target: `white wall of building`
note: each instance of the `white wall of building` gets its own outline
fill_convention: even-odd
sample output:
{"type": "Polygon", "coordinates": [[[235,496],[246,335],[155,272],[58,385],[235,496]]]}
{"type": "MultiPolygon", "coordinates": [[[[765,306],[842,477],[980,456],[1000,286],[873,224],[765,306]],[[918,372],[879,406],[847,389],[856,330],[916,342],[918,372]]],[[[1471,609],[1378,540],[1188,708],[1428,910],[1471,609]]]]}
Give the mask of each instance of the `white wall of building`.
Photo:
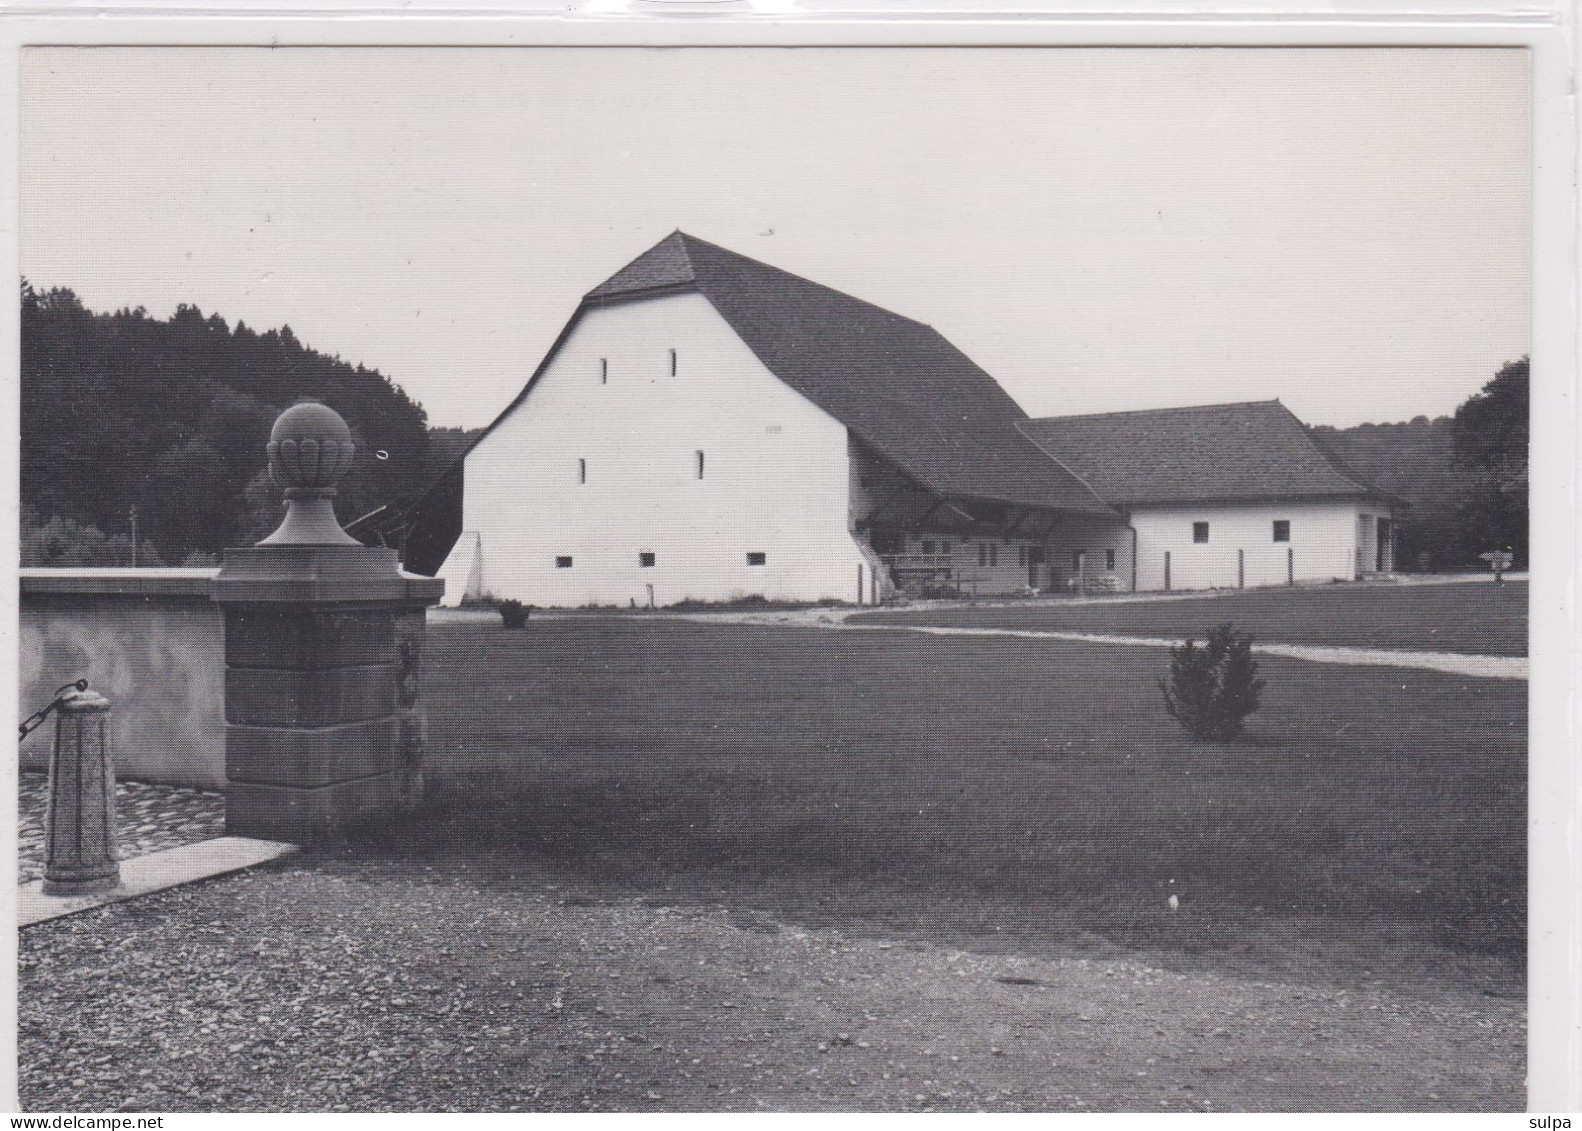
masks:
{"type": "Polygon", "coordinates": [[[1132,588],[1133,533],[1120,517],[1112,521],[1069,516],[1061,520],[1048,539],[1050,589],[1063,592],[1079,574],[1076,555],[1081,553],[1081,577],[1086,584],[1097,582],[1124,591],[1132,588]]]}
{"type": "Polygon", "coordinates": [[[702,296],[685,294],[589,309],[524,401],[469,454],[465,468],[464,529],[478,536],[479,589],[487,595],[543,606],[648,604],[666,605],[687,599],[726,600],[755,595],[784,600],[857,599],[858,567],[870,568],[849,528],[848,436],[845,427],[770,373],[702,296]],[[748,554],[764,554],[764,565],[749,565],[748,554]],[[639,564],[644,553],[654,555],[652,567],[639,564]]]}
{"type": "Polygon", "coordinates": [[[1138,590],[1165,589],[1165,553],[1170,555],[1169,589],[1237,587],[1239,550],[1243,583],[1248,587],[1286,584],[1289,575],[1296,581],[1349,580],[1357,575],[1360,549],[1362,572],[1375,572],[1374,537],[1377,517],[1392,518],[1388,504],[1346,500],[1329,502],[1287,503],[1273,502],[1228,506],[1132,508],[1131,523],[1137,532],[1138,590]],[[1274,521],[1289,521],[1289,542],[1274,542],[1274,521]],[[1193,523],[1209,523],[1208,542],[1194,543],[1193,523]]]}

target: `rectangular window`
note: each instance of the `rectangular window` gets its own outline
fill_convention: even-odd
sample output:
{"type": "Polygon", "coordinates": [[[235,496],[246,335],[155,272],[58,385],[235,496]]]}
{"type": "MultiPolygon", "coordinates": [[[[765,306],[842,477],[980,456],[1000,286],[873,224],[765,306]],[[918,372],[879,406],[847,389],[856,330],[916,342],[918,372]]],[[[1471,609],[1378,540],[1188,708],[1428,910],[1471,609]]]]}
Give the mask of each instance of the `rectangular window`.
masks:
{"type": "Polygon", "coordinates": [[[1027,549],[1025,545],[1018,545],[1017,563],[1019,568],[1027,566],[1027,549]]]}
{"type": "Polygon", "coordinates": [[[1082,571],[1085,551],[1080,549],[1073,549],[1071,553],[1072,570],[1078,572],[1082,571]]]}
{"type": "Polygon", "coordinates": [[[607,384],[608,378],[608,358],[600,358],[600,376],[601,384],[607,384]]]}
{"type": "Polygon", "coordinates": [[[1106,557],[1106,562],[1105,569],[1113,571],[1116,567],[1116,553],[1114,549],[1106,549],[1105,553],[1106,557]]]}
{"type": "Polygon", "coordinates": [[[656,558],[655,552],[639,552],[639,563],[640,567],[654,567],[656,558]]]}
{"type": "Polygon", "coordinates": [[[980,542],[978,545],[978,563],[980,567],[984,567],[988,565],[988,547],[987,543],[980,542]]]}
{"type": "Polygon", "coordinates": [[[924,540],[921,545],[921,552],[925,555],[931,555],[935,553],[935,543],[930,540],[924,540]]]}
{"type": "Polygon", "coordinates": [[[1193,542],[1199,544],[1204,544],[1209,542],[1209,522],[1193,522],[1193,542]]]}
{"type": "Polygon", "coordinates": [[[672,349],[669,351],[670,371],[670,376],[676,376],[678,369],[677,349],[672,349]]]}
{"type": "Polygon", "coordinates": [[[762,552],[749,552],[745,555],[748,566],[764,566],[766,563],[766,553],[762,552]]]}
{"type": "Polygon", "coordinates": [[[997,567],[998,551],[998,546],[993,543],[988,543],[988,565],[992,567],[997,567]]]}
{"type": "Polygon", "coordinates": [[[948,541],[946,541],[941,543],[940,553],[944,555],[950,555],[952,551],[952,544],[948,541]]]}
{"type": "Polygon", "coordinates": [[[578,482],[585,484],[587,480],[587,462],[585,458],[578,458],[578,482]]]}
{"type": "Polygon", "coordinates": [[[695,453],[695,473],[698,480],[704,479],[705,457],[704,451],[698,449],[695,453]]]}
{"type": "Polygon", "coordinates": [[[1290,541],[1290,520],[1273,520],[1273,541],[1278,543],[1290,541]]]}
{"type": "Polygon", "coordinates": [[[555,559],[555,566],[560,569],[571,568],[573,563],[573,557],[568,555],[566,556],[557,556],[555,559]]]}

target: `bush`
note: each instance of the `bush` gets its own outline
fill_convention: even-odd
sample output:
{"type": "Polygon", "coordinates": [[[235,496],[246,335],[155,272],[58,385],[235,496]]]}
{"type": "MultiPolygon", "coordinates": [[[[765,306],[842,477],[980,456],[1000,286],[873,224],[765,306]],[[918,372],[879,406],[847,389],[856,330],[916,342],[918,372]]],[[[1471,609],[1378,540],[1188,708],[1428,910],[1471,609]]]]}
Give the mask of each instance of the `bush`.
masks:
{"type": "Polygon", "coordinates": [[[1229,622],[1211,630],[1203,647],[1191,640],[1171,649],[1170,683],[1159,682],[1168,711],[1195,739],[1227,743],[1240,735],[1246,717],[1257,710],[1265,681],[1256,678],[1258,665],[1251,655],[1252,635],[1237,632],[1229,622]]]}
{"type": "MultiPolygon", "coordinates": [[[[19,548],[20,565],[27,567],[129,567],[133,565],[132,542],[127,534],[107,535],[95,526],[57,515],[44,519],[25,504],[20,515],[19,548]]],[[[151,541],[141,540],[135,564],[144,567],[158,567],[164,564],[151,541]]]]}
{"type": "Polygon", "coordinates": [[[500,601],[497,607],[502,619],[503,624],[506,629],[520,629],[524,627],[529,615],[530,607],[524,606],[521,602],[514,599],[500,601]]]}

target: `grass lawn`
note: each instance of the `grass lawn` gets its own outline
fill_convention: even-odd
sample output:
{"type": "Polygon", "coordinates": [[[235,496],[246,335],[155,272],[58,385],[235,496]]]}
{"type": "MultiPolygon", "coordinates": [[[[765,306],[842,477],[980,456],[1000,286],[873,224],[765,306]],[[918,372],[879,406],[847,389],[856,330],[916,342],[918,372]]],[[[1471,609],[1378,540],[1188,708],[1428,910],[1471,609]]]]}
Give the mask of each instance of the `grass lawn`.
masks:
{"type": "Polygon", "coordinates": [[[1472,985],[1516,993],[1524,954],[1526,683],[1264,659],[1265,703],[1239,745],[1194,745],[1164,713],[1155,684],[1166,662],[1151,650],[1004,638],[981,639],[594,617],[535,621],[522,633],[484,624],[431,628],[426,669],[430,789],[438,808],[409,827],[367,835],[368,850],[422,858],[464,857],[507,871],[526,856],[608,884],[669,898],[688,895],[883,930],[1055,951],[1137,949],[1176,960],[1303,968],[1315,974],[1472,985]]]}
{"type": "Polygon", "coordinates": [[[1208,629],[1227,620],[1265,642],[1516,656],[1527,655],[1528,621],[1528,585],[1523,581],[1498,586],[1482,583],[1252,590],[1230,594],[1149,602],[1069,604],[1045,602],[1023,606],[880,612],[856,616],[857,622],[1058,630],[1201,639],[1208,629]]]}

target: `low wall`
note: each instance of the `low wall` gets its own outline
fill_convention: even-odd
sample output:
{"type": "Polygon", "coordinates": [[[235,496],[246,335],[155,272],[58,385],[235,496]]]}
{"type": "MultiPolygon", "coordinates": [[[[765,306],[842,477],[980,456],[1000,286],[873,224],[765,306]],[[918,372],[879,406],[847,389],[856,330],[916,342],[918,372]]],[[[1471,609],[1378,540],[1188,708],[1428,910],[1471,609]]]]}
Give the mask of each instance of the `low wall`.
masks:
{"type": "MultiPolygon", "coordinates": [[[[48,703],[57,687],[81,677],[113,703],[112,751],[118,778],[217,789],[225,785],[224,654],[223,621],[210,595],[216,569],[22,569],[19,588],[19,720],[48,703]]],[[[53,716],[20,745],[22,768],[46,770],[54,733],[53,716]]]]}

